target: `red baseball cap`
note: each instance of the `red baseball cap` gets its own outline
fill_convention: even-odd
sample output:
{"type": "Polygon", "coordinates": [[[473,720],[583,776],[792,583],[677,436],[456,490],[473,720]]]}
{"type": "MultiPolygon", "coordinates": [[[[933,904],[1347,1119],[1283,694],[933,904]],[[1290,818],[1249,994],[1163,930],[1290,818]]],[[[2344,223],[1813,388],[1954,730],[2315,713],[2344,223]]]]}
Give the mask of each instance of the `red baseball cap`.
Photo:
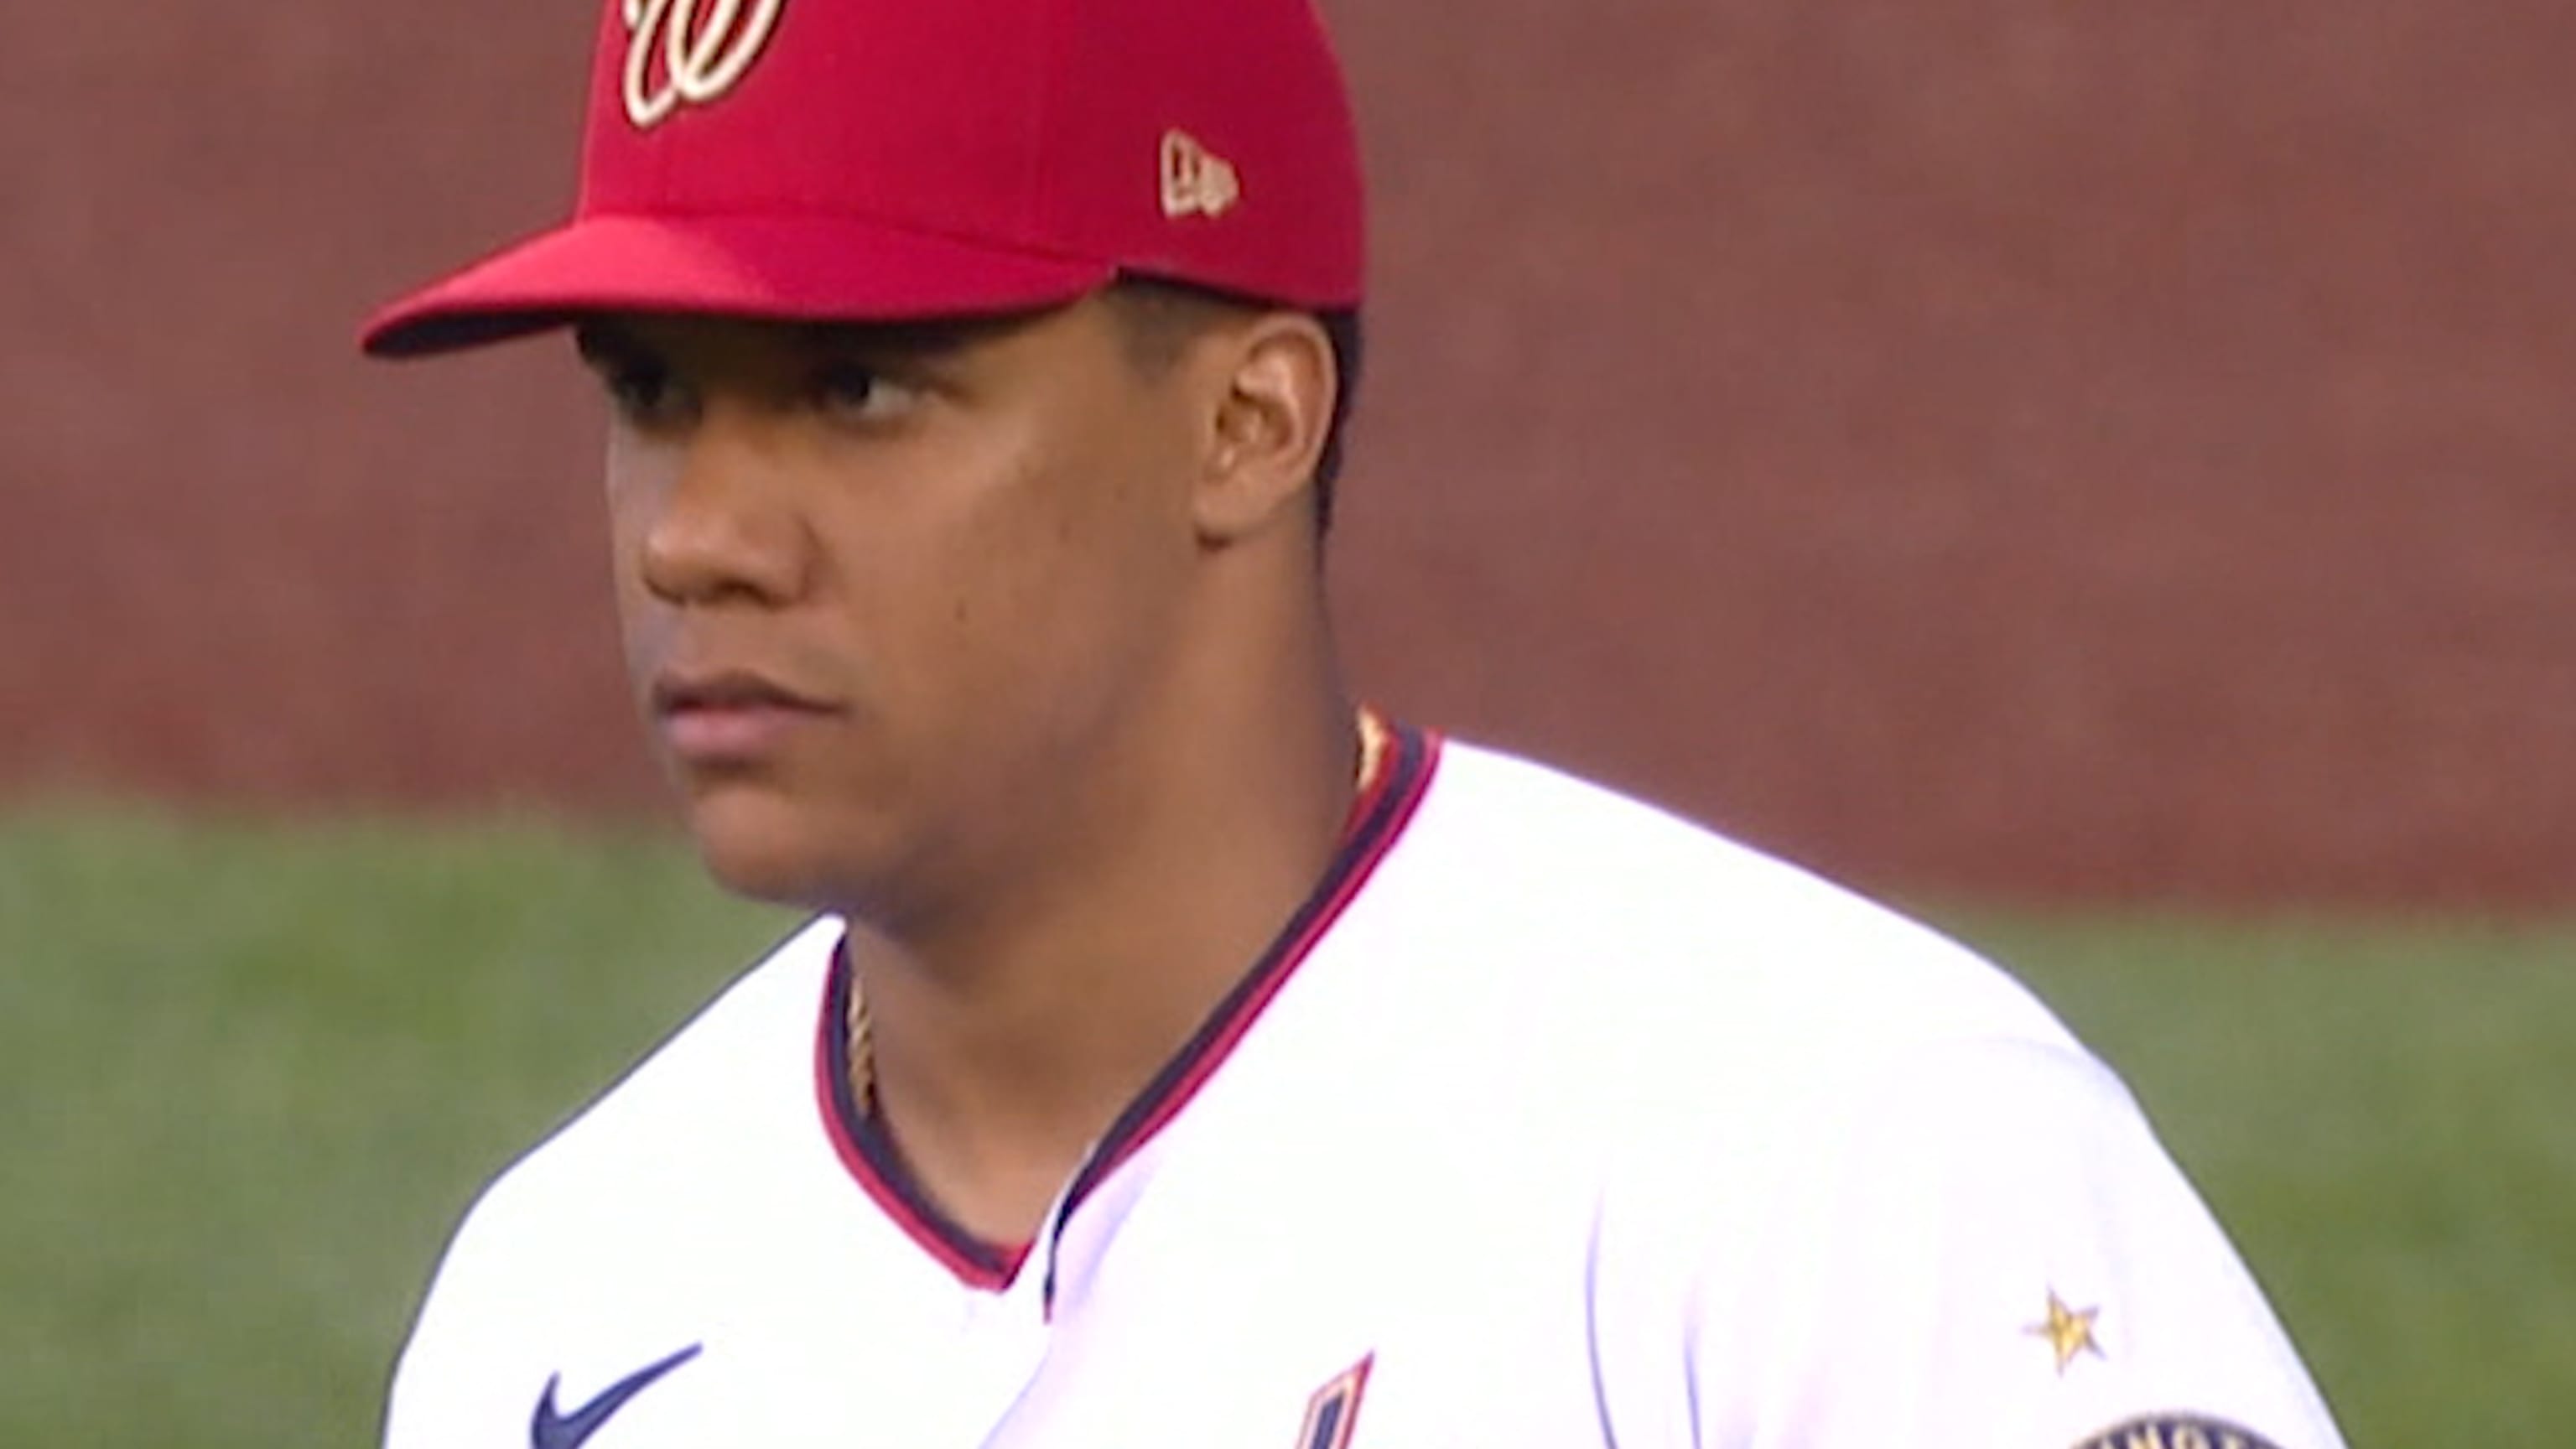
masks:
{"type": "Polygon", "coordinates": [[[366,323],[361,344],[375,356],[421,355],[526,335],[602,310],[667,311],[810,320],[905,320],[1014,311],[1066,302],[1132,273],[1320,312],[1357,306],[1364,287],[1363,179],[1344,80],[1313,0],[606,0],[595,56],[579,195],[572,219],[391,305],[366,323]]]}

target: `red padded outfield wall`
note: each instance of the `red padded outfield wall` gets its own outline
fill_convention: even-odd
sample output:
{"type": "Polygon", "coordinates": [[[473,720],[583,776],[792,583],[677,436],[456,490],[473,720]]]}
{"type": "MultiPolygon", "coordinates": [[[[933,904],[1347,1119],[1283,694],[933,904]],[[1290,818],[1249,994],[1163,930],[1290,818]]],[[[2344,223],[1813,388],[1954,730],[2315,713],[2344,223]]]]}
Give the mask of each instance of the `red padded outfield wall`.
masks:
{"type": "MultiPolygon", "coordinates": [[[[1346,0],[1334,6],[1362,101],[1380,220],[1372,370],[1334,570],[1349,648],[1370,691],[1410,716],[1568,761],[1872,885],[2048,896],[2567,905],[2576,893],[2576,296],[2576,9],[2546,0],[2358,0],[2283,10],[2203,0],[2080,6],[2057,0],[1346,0]]],[[[0,782],[9,794],[141,791],[294,807],[543,801],[621,809],[653,800],[613,663],[588,393],[555,346],[427,368],[365,368],[347,350],[352,323],[379,296],[560,210],[570,179],[589,0],[455,0],[439,5],[10,0],[19,50],[0,104],[0,782]]]]}

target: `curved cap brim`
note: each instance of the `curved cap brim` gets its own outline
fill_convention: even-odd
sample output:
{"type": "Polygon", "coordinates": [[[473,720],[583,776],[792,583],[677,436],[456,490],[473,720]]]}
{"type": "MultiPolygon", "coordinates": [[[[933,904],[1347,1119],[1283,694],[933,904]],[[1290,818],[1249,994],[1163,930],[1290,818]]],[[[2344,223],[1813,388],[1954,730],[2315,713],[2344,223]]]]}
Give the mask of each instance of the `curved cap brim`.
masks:
{"type": "Polygon", "coordinates": [[[532,238],[386,307],[364,325],[359,342],[374,357],[411,357],[461,349],[537,333],[601,312],[668,312],[816,321],[898,321],[1028,310],[1070,301],[1113,281],[1117,270],[1107,262],[1011,250],[844,219],[705,216],[657,218],[596,214],[532,238]]]}

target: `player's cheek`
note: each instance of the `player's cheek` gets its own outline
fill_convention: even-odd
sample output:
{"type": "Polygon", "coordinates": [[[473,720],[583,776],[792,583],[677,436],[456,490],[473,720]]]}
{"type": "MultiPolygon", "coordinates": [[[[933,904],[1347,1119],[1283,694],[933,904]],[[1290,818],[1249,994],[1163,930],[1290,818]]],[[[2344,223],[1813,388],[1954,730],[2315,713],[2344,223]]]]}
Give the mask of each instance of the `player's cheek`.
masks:
{"type": "Polygon", "coordinates": [[[640,694],[665,655],[672,626],[671,611],[658,605],[644,577],[643,548],[651,517],[648,497],[640,481],[613,476],[606,495],[610,597],[616,616],[622,655],[631,681],[640,694]]]}

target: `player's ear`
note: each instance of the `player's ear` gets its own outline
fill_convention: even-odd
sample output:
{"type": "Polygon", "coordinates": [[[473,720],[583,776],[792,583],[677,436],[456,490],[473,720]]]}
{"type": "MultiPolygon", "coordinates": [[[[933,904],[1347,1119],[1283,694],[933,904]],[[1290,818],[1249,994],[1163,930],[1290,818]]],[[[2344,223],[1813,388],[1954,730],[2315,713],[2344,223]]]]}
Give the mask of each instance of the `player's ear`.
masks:
{"type": "Polygon", "coordinates": [[[1329,432],[1338,382],[1331,340],[1317,319],[1298,312],[1262,313],[1227,331],[1215,358],[1214,423],[1192,510],[1201,539],[1213,545],[1237,542],[1286,522],[1312,518],[1310,492],[1329,432]]]}

